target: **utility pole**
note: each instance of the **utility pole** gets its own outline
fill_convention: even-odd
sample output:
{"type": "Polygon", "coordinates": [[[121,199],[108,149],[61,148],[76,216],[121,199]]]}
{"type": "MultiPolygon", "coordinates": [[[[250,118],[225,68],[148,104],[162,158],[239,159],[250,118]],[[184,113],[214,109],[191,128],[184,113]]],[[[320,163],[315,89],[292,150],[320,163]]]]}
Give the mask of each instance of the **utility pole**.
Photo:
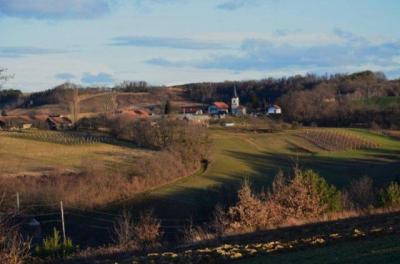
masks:
{"type": "Polygon", "coordinates": [[[61,218],[62,224],[63,240],[64,245],[66,245],[66,236],[65,225],[64,214],[63,203],[64,202],[60,201],[61,218]]]}

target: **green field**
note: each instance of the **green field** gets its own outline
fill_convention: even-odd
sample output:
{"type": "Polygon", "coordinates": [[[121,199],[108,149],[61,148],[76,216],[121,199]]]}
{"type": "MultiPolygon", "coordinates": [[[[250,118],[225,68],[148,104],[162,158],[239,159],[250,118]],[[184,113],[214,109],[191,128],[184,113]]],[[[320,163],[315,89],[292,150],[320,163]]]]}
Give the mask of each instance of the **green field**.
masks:
{"type": "Polygon", "coordinates": [[[344,151],[325,151],[306,140],[298,136],[299,131],[293,130],[274,133],[236,133],[221,129],[211,129],[214,141],[210,165],[205,173],[187,177],[152,191],[144,193],[128,201],[124,202],[124,206],[129,205],[136,209],[154,207],[157,212],[166,217],[176,217],[179,213],[182,217],[195,216],[201,216],[213,209],[218,202],[222,202],[226,195],[232,195],[244,178],[248,178],[256,188],[268,187],[279,169],[289,173],[292,167],[297,163],[303,168],[316,170],[330,182],[341,188],[347,186],[352,180],[366,175],[372,177],[378,186],[400,177],[400,141],[384,136],[379,133],[360,129],[337,129],[346,133],[372,141],[379,144],[379,148],[344,151]]]}

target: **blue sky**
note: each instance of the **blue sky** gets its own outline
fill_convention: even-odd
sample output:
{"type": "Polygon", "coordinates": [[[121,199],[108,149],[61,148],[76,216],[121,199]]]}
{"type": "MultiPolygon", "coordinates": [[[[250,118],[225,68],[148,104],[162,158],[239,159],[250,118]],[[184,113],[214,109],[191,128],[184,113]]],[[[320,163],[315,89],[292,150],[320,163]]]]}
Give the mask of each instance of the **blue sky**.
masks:
{"type": "Polygon", "coordinates": [[[177,84],[191,82],[256,79],[310,73],[320,74],[341,72],[348,73],[367,69],[384,72],[389,78],[400,78],[400,0],[306,0],[302,1],[292,0],[0,0],[0,67],[5,67],[16,76],[5,87],[31,91],[47,89],[66,81],[70,81],[84,85],[111,85],[126,80],[144,80],[154,84],[177,84]]]}

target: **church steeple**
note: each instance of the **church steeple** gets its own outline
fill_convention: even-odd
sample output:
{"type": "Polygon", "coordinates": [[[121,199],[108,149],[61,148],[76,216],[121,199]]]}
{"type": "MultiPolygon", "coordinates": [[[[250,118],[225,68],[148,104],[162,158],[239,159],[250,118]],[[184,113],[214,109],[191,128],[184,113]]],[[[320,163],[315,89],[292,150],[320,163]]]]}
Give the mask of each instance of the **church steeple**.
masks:
{"type": "Polygon", "coordinates": [[[240,104],[239,102],[239,98],[237,94],[236,85],[234,86],[233,97],[231,99],[231,109],[233,114],[235,113],[237,108],[238,108],[240,104]]]}

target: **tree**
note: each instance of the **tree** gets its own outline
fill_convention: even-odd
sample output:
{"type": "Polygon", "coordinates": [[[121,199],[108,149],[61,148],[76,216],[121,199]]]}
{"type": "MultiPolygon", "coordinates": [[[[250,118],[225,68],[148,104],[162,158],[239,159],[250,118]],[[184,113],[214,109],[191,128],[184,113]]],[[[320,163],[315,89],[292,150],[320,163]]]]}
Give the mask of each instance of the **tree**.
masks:
{"type": "Polygon", "coordinates": [[[171,113],[172,108],[170,100],[167,100],[164,108],[164,114],[168,115],[169,114],[171,113]]]}
{"type": "Polygon", "coordinates": [[[8,79],[13,78],[13,75],[11,75],[7,74],[7,69],[5,68],[1,68],[0,66],[0,90],[4,84],[8,79]]]}

